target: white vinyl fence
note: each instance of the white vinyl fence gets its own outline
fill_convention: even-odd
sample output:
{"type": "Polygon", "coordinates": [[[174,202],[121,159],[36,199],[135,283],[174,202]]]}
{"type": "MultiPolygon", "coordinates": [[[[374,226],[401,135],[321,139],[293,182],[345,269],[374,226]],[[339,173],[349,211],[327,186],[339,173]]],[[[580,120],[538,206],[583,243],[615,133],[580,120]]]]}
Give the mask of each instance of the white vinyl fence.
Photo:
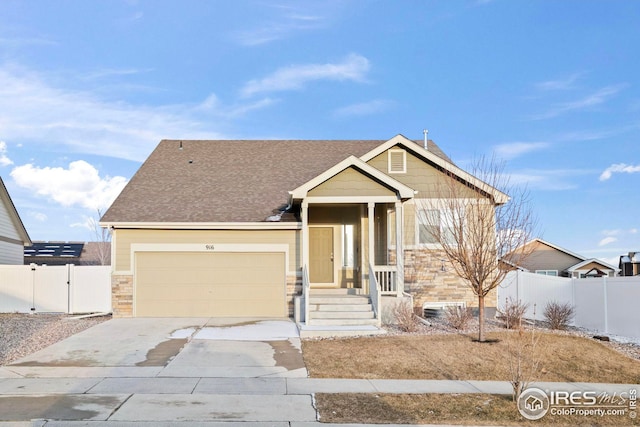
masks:
{"type": "Polygon", "coordinates": [[[569,303],[575,308],[574,326],[581,327],[607,334],[613,334],[636,339],[640,337],[640,311],[637,306],[640,299],[640,277],[610,277],[579,279],[563,278],[518,271],[509,273],[506,279],[498,288],[498,310],[503,309],[508,297],[514,302],[518,301],[529,305],[525,317],[534,319],[534,308],[536,320],[544,320],[544,308],[548,302],[569,303]]]}
{"type": "Polygon", "coordinates": [[[0,312],[15,312],[22,313],[37,312],[81,313],[104,312],[111,312],[111,266],[76,266],[71,264],[64,266],[42,266],[0,265],[0,312]]]}

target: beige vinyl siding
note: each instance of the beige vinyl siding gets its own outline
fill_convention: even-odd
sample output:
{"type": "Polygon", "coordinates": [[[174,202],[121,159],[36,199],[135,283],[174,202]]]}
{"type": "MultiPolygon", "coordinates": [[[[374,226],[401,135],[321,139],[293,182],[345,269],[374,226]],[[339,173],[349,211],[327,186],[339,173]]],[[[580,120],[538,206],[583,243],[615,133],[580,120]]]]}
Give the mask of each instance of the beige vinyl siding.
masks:
{"type": "Polygon", "coordinates": [[[592,262],[582,267],[581,266],[580,271],[588,271],[594,268],[605,271],[610,269],[596,262],[592,262]]]}
{"type": "Polygon", "coordinates": [[[403,236],[404,240],[403,242],[405,246],[411,246],[416,244],[416,207],[413,201],[408,201],[410,202],[405,202],[403,206],[404,218],[403,230],[404,234],[403,236]]]}
{"type": "Polygon", "coordinates": [[[592,262],[582,267],[576,271],[578,271],[582,273],[585,273],[592,269],[598,269],[602,271],[607,273],[611,270],[610,267],[607,267],[597,262],[592,262]]]}
{"type": "MultiPolygon", "coordinates": [[[[419,192],[414,196],[417,198],[440,198],[439,193],[442,194],[442,189],[445,189],[448,184],[446,176],[433,165],[407,151],[406,154],[406,173],[392,175],[393,178],[414,190],[419,192]]],[[[388,150],[371,159],[367,163],[384,173],[388,174],[389,158],[388,150]]],[[[466,197],[477,197],[478,194],[468,189],[468,194],[465,194],[466,197]]],[[[390,149],[392,151],[402,147],[396,146],[390,149]]]]}
{"type": "Polygon", "coordinates": [[[222,244],[232,243],[241,244],[289,244],[289,263],[287,267],[289,272],[294,272],[300,269],[300,261],[298,248],[299,234],[298,230],[153,230],[131,229],[116,229],[114,238],[115,244],[115,250],[114,271],[119,272],[131,271],[131,244],[140,243],[177,244],[175,243],[222,244]]]}
{"type": "Polygon", "coordinates": [[[529,243],[535,245],[533,252],[519,265],[533,272],[537,270],[557,270],[559,275],[568,268],[582,261],[582,259],[577,258],[566,253],[536,241],[536,242],[529,243]]]}
{"type": "MultiPolygon", "coordinates": [[[[400,182],[416,191],[415,199],[438,199],[450,193],[449,186],[451,182],[436,166],[416,156],[407,150],[406,153],[406,173],[400,174],[393,174],[392,177],[400,182]]],[[[416,245],[416,206],[413,200],[404,203],[404,245],[409,246],[416,245]]],[[[389,151],[397,150],[403,148],[400,146],[395,146],[371,159],[368,164],[385,173],[388,173],[389,159],[389,151]]],[[[478,193],[461,185],[458,196],[462,197],[471,198],[481,197],[478,193]]]]}
{"type": "Polygon", "coordinates": [[[394,196],[395,192],[359,172],[353,168],[348,168],[341,172],[309,191],[307,196],[394,196]]]}

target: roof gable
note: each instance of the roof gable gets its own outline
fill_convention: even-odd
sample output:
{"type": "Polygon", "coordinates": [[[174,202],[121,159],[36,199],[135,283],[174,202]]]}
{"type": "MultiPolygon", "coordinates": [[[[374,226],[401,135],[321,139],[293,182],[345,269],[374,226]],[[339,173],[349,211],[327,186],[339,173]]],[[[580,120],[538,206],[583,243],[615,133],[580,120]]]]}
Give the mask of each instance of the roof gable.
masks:
{"type": "MultiPolygon", "coordinates": [[[[0,178],[0,200],[6,211],[9,219],[17,235],[24,245],[31,244],[31,240],[10,196],[1,177],[0,178]]],[[[8,237],[7,235],[2,237],[8,237]]]]}
{"type": "Polygon", "coordinates": [[[392,148],[399,145],[411,152],[416,156],[432,163],[478,189],[491,196],[496,204],[503,204],[508,202],[509,196],[475,177],[456,166],[450,160],[446,159],[408,139],[399,133],[394,137],[360,157],[363,161],[367,162],[379,155],[392,148]]]}
{"type": "Polygon", "coordinates": [[[536,238],[526,244],[527,245],[532,244],[536,244],[536,243],[541,245],[546,246],[554,250],[558,251],[575,258],[581,261],[585,261],[587,259],[586,258],[580,255],[550,243],[539,238],[536,238]]]}
{"type": "Polygon", "coordinates": [[[587,268],[600,270],[601,269],[613,271],[619,271],[620,269],[613,266],[600,260],[593,258],[587,259],[567,269],[568,272],[571,272],[587,268]],[[601,268],[596,267],[596,266],[600,266],[601,268]]]}
{"type": "Polygon", "coordinates": [[[349,157],[331,168],[310,180],[292,191],[291,190],[292,199],[301,199],[307,196],[307,194],[315,188],[341,173],[353,168],[370,180],[374,180],[381,185],[396,192],[400,198],[409,198],[413,197],[413,190],[398,181],[376,169],[354,156],[349,157]]]}

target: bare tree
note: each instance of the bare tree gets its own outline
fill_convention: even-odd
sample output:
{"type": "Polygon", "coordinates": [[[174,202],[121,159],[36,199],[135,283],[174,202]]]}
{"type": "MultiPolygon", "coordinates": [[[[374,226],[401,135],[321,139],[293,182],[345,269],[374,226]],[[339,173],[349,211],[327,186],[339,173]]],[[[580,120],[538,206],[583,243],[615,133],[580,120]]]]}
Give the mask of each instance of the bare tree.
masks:
{"type": "MultiPolygon", "coordinates": [[[[525,329],[522,323],[522,315],[518,316],[517,309],[515,318],[510,317],[514,310],[505,310],[506,314],[506,325],[513,324],[512,331],[507,332],[505,336],[507,347],[507,356],[510,379],[510,383],[513,389],[513,400],[517,402],[520,396],[536,378],[539,372],[540,364],[540,358],[538,352],[538,344],[540,339],[540,335],[536,333],[535,318],[536,307],[534,304],[533,311],[533,324],[528,333],[525,329]]],[[[507,305],[523,306],[520,302],[507,301],[507,305]]]]}
{"type": "Polygon", "coordinates": [[[94,241],[92,245],[92,250],[99,265],[107,265],[110,263],[111,239],[111,234],[110,230],[99,225],[99,221],[102,216],[102,211],[98,207],[97,212],[97,218],[89,218],[89,225],[92,230],[94,241]]]}
{"type": "Polygon", "coordinates": [[[440,247],[458,275],[464,280],[478,298],[479,314],[479,341],[485,341],[485,297],[503,281],[509,270],[506,266],[525,257],[525,243],[530,240],[535,224],[526,188],[510,185],[509,177],[504,174],[504,164],[492,159],[481,158],[472,165],[469,174],[459,170],[455,173],[443,170],[443,177],[434,183],[435,199],[417,199],[417,208],[421,226],[421,240],[435,244],[440,247]]]}

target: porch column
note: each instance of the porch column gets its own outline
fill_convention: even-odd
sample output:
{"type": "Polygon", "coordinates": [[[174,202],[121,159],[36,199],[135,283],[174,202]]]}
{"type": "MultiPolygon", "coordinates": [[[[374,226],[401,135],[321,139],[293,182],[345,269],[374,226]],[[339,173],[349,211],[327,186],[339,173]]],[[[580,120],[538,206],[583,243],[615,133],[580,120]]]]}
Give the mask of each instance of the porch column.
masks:
{"type": "Polygon", "coordinates": [[[309,261],[309,241],[308,218],[308,202],[303,201],[301,207],[302,232],[301,237],[301,250],[302,258],[301,260],[303,269],[305,267],[310,268],[308,267],[309,261]]]}
{"type": "Polygon", "coordinates": [[[403,295],[404,287],[404,256],[403,245],[404,247],[403,238],[403,226],[404,220],[402,202],[400,201],[396,201],[395,206],[395,214],[396,246],[396,282],[397,296],[400,297],[403,295]]]}
{"type": "MultiPolygon", "coordinates": [[[[375,215],[374,216],[375,208],[375,203],[369,201],[368,206],[368,256],[369,264],[367,267],[367,271],[369,271],[369,279],[368,286],[370,287],[372,282],[371,278],[376,272],[369,270],[369,267],[374,265],[375,263],[374,241],[375,237],[374,227],[375,215]]],[[[369,294],[371,291],[369,287],[369,294]]]]}

